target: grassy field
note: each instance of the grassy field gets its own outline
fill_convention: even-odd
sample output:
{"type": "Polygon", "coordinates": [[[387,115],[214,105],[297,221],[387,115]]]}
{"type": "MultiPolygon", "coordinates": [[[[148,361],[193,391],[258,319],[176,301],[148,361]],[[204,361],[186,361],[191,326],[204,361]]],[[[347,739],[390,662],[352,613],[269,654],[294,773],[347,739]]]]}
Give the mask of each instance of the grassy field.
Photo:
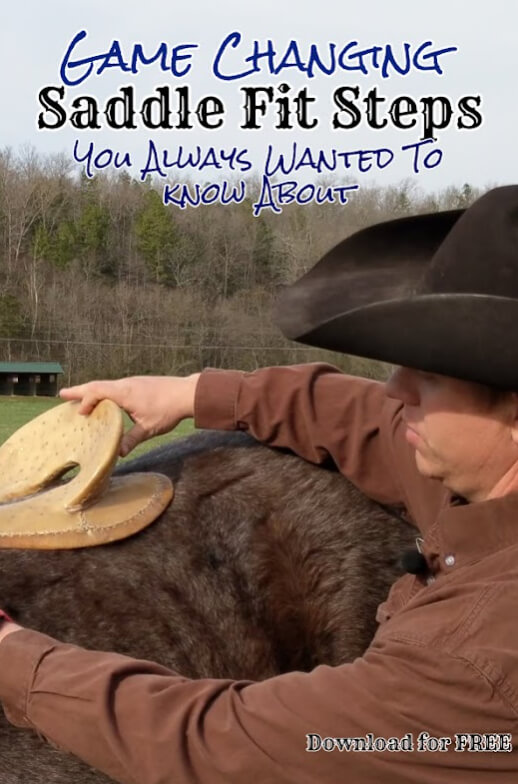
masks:
{"type": "MultiPolygon", "coordinates": [[[[59,398],[49,397],[0,396],[0,445],[9,438],[12,433],[37,416],[63,402],[59,398]]],[[[168,442],[173,438],[185,435],[193,431],[193,420],[184,420],[172,433],[151,439],[138,446],[125,460],[131,459],[157,446],[168,442]]],[[[124,414],[125,422],[125,429],[130,428],[131,420],[124,414]]]]}

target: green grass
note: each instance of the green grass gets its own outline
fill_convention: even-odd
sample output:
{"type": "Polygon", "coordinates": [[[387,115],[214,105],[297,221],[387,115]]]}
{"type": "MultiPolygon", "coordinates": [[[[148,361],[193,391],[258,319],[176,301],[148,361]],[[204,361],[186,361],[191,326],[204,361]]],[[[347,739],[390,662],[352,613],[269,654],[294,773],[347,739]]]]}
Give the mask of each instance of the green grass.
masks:
{"type": "MultiPolygon", "coordinates": [[[[0,396],[0,444],[9,438],[15,431],[34,418],[48,410],[62,403],[61,398],[48,397],[0,396]]],[[[173,439],[190,433],[194,430],[193,419],[183,420],[175,430],[168,434],[150,439],[139,445],[125,458],[121,462],[131,459],[173,439]]],[[[124,413],[125,430],[131,426],[131,419],[124,413]]]]}

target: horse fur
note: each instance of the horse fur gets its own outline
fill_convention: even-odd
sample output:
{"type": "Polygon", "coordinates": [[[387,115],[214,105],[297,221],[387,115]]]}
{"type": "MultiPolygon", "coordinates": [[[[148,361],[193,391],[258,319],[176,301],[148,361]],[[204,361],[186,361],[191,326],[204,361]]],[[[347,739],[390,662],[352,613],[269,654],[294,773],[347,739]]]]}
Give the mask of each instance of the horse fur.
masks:
{"type": "MultiPolygon", "coordinates": [[[[170,477],[176,486],[173,502],[154,524],[133,537],[106,546],[68,551],[0,550],[0,604],[23,625],[82,646],[154,660],[192,678],[213,677],[260,680],[295,669],[310,670],[319,664],[336,665],[353,660],[365,650],[375,631],[375,610],[400,572],[400,554],[412,544],[416,531],[392,512],[367,499],[336,471],[314,466],[297,457],[261,446],[244,434],[206,432],[178,440],[118,468],[116,475],[136,471],[159,471],[170,477]]],[[[0,779],[3,784],[101,784],[108,779],[65,752],[56,749],[32,732],[13,727],[0,715],[0,779]]]]}

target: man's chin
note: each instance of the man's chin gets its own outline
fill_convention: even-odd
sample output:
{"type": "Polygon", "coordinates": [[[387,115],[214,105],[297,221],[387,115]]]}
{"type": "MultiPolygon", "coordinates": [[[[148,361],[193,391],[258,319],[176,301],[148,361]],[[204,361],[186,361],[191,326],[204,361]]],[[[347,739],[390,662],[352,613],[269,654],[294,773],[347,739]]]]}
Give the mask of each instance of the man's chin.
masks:
{"type": "Polygon", "coordinates": [[[424,456],[416,449],[415,452],[415,459],[417,468],[420,474],[428,478],[442,480],[442,475],[439,471],[438,467],[434,466],[433,462],[428,459],[424,456]]]}

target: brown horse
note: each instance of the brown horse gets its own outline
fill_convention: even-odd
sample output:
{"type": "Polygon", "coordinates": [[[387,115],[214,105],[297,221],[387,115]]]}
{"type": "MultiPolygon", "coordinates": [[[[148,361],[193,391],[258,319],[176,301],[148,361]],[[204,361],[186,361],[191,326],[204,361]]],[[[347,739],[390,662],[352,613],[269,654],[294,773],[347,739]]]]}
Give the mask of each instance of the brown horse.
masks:
{"type": "MultiPolygon", "coordinates": [[[[361,655],[375,633],[375,609],[401,571],[400,554],[413,544],[415,530],[388,510],[365,498],[336,471],[311,465],[295,456],[261,446],[241,433],[199,433],[153,451],[115,470],[118,475],[132,471],[161,471],[175,483],[174,501],[156,522],[136,536],[104,547],[64,551],[0,550],[0,603],[21,623],[65,641],[95,649],[110,650],[156,661],[192,678],[217,677],[259,680],[294,669],[309,670],[321,663],[337,665],[361,655]]],[[[12,728],[2,716],[0,720],[0,781],[4,784],[102,784],[106,777],[51,746],[30,731],[12,728]]]]}

